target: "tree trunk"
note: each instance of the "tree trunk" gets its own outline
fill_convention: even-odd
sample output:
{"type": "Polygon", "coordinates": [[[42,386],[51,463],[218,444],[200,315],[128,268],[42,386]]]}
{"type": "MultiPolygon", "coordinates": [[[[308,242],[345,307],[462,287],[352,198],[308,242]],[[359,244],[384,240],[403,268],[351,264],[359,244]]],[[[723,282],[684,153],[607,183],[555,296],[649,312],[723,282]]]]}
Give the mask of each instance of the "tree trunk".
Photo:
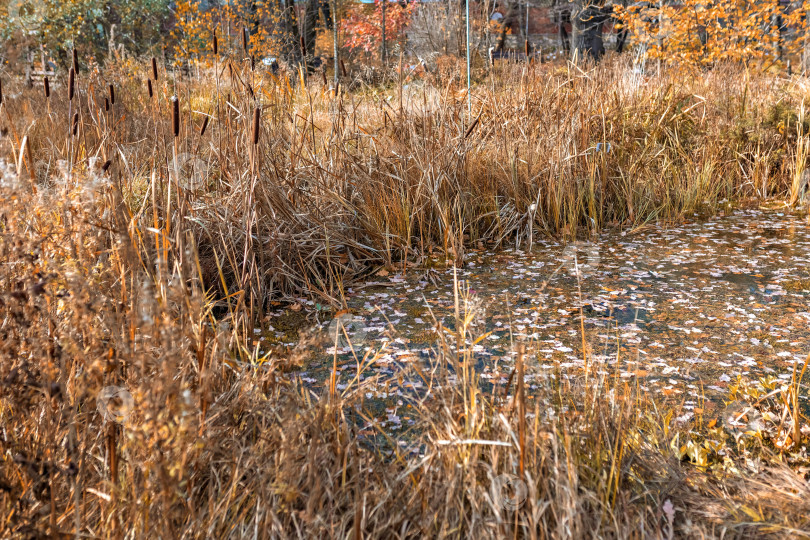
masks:
{"type": "Polygon", "coordinates": [[[606,19],[603,8],[595,4],[588,4],[578,9],[573,8],[571,19],[572,23],[573,53],[579,58],[589,57],[595,60],[599,60],[605,51],[602,34],[603,30],[603,26],[606,19]]]}
{"type": "MultiPolygon", "coordinates": [[[[810,24],[804,32],[804,43],[802,49],[802,74],[806,75],[809,70],[810,72],[810,24]]],[[[810,22],[810,7],[804,11],[804,20],[810,22]]]]}
{"type": "Polygon", "coordinates": [[[305,12],[303,33],[306,52],[305,62],[308,70],[312,69],[316,37],[316,27],[318,19],[319,0],[307,0],[305,12]]]}
{"type": "Polygon", "coordinates": [[[558,29],[559,44],[562,51],[566,56],[570,53],[570,44],[569,35],[564,25],[571,19],[570,9],[567,7],[568,1],[562,0],[564,1],[558,1],[554,9],[554,22],[557,23],[558,29]]]}
{"type": "Polygon", "coordinates": [[[281,43],[281,55],[290,63],[296,62],[300,57],[300,36],[295,9],[294,0],[278,0],[279,9],[282,14],[281,19],[282,32],[281,43]]]}
{"type": "Polygon", "coordinates": [[[381,60],[384,67],[387,62],[387,55],[386,32],[386,5],[388,0],[382,0],[381,13],[382,11],[381,32],[381,60]]]}
{"type": "Polygon", "coordinates": [[[503,52],[505,46],[506,34],[508,30],[514,22],[519,13],[517,5],[517,2],[511,2],[507,11],[507,15],[503,19],[503,24],[496,48],[499,51],[503,52]]]}

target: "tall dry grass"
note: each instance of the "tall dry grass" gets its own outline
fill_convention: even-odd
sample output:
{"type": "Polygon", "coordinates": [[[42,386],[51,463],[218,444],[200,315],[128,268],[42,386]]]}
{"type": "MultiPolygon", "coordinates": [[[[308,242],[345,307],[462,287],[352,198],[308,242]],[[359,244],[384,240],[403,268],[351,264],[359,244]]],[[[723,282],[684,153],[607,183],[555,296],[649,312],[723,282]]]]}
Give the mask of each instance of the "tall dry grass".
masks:
{"type": "MultiPolygon", "coordinates": [[[[2,177],[0,300],[0,407],[2,454],[0,465],[0,537],[196,538],[347,537],[357,538],[488,537],[568,538],[573,537],[794,537],[810,531],[806,446],[810,431],[796,404],[802,377],[770,394],[772,429],[799,435],[780,450],[765,438],[742,438],[702,417],[679,425],[677,403],[659,403],[595,362],[574,380],[555,374],[527,393],[526,380],[539,351],[519,347],[516,367],[505,389],[485,393],[473,367],[479,301],[457,286],[457,318],[453,329],[436,328],[439,339],[427,368],[408,367],[396,375],[420,382],[421,390],[405,398],[417,421],[402,446],[377,424],[365,394],[397,382],[359,376],[345,388],[304,388],[279,359],[262,363],[251,361],[236,327],[212,317],[213,300],[204,292],[191,238],[184,259],[176,261],[163,279],[148,270],[158,265],[138,237],[157,232],[133,228],[118,183],[97,171],[80,177],[82,187],[68,188],[68,178],[49,187],[38,187],[5,168],[2,177]],[[102,402],[104,387],[126,387],[133,402],[102,402]]],[[[749,389],[741,389],[752,408],[763,408],[763,399],[749,389]]],[[[373,352],[359,366],[375,361],[373,352]]]]}
{"type": "Polygon", "coordinates": [[[242,301],[258,313],[268,299],[315,293],[326,303],[341,304],[341,286],[376,266],[417,261],[426,250],[443,250],[451,260],[463,260],[465,246],[478,242],[527,244],[538,234],[582,235],[610,224],[633,228],[650,220],[675,219],[692,212],[713,212],[725,200],[784,197],[798,204],[807,134],[803,103],[808,91],[804,80],[752,75],[730,66],[686,78],[677,73],[648,78],[622,59],[588,69],[572,65],[502,65],[481,79],[473,92],[473,115],[468,117],[460,72],[446,67],[417,79],[405,73],[383,88],[356,84],[350,93],[325,87],[318,78],[283,72],[275,75],[231,57],[211,67],[167,72],[155,62],[125,74],[114,67],[79,74],[76,99],[67,103],[64,88],[45,101],[39,89],[21,89],[4,104],[3,118],[10,131],[2,148],[10,160],[20,161],[21,140],[27,136],[23,171],[46,185],[61,161],[84,169],[92,156],[111,161],[110,173],[122,183],[122,194],[138,226],[164,229],[173,246],[155,247],[179,257],[176,234],[190,230],[199,249],[205,284],[226,291],[246,291],[242,301]],[[118,103],[104,111],[104,90],[110,82],[119,91],[118,103]],[[70,138],[66,120],[76,115],[77,134],[70,138]],[[178,124],[174,124],[171,99],[177,96],[178,124]]]}
{"type": "Polygon", "coordinates": [[[628,226],[717,206],[723,198],[786,196],[797,173],[798,105],[805,91],[801,80],[747,79],[736,72],[712,72],[691,81],[642,78],[620,64],[584,71],[574,66],[505,67],[478,85],[474,98],[474,118],[468,118],[453,70],[419,82],[403,77],[389,89],[357,88],[348,95],[291,77],[275,77],[232,59],[213,71],[179,75],[144,66],[136,80],[110,70],[76,76],[73,101],[51,80],[51,97],[6,83],[1,107],[6,159],[0,175],[0,445],[0,537],[204,538],[211,537],[550,537],[795,536],[809,531],[805,419],[797,406],[802,376],[763,401],[753,390],[744,394],[754,408],[773,407],[775,439],[740,437],[702,418],[681,426],[676,403],[659,403],[593,365],[572,381],[556,376],[527,393],[524,382],[537,351],[522,349],[506,392],[483,393],[472,363],[476,301],[458,289],[455,328],[441,328],[430,366],[399,374],[422,382],[424,390],[408,398],[418,420],[404,448],[376,425],[364,395],[385,380],[359,377],[346,388],[308,389],[286,371],[285,359],[258,362],[247,346],[265,301],[305,292],[340,305],[342,285],[380,264],[410,264],[433,248],[458,261],[470,242],[527,242],[535,234],[575,234],[613,222],[628,226]],[[126,387],[134,402],[103,402],[103,388],[126,387]],[[503,477],[526,492],[501,491],[503,477]]]}

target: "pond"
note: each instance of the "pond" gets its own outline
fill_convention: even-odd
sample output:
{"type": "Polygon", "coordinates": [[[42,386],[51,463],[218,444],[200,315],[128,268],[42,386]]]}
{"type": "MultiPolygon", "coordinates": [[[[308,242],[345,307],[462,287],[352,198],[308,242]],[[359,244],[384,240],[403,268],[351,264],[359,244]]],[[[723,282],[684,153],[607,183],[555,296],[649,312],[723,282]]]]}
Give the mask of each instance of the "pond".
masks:
{"type": "MultiPolygon", "coordinates": [[[[790,379],[795,365],[802,366],[810,349],[810,225],[805,217],[783,211],[751,209],[706,221],[651,225],[634,232],[608,231],[587,241],[567,245],[550,239],[536,241],[531,250],[469,251],[455,278],[477,311],[472,336],[487,336],[474,346],[476,369],[483,386],[505,385],[514,366],[516,345],[522,342],[534,353],[526,360],[528,389],[550,377],[573,377],[581,372],[585,359],[604,365],[604,371],[645,391],[674,397],[687,413],[705,400],[719,399],[739,377],[790,379]]],[[[313,350],[300,376],[304,384],[323,389],[335,362],[339,372],[338,389],[357,375],[358,358],[377,356],[360,378],[381,374],[391,381],[401,372],[411,374],[367,396],[388,403],[382,422],[395,428],[403,421],[396,398],[424,387],[408,368],[414,364],[429,366],[436,356],[436,320],[452,331],[455,318],[454,268],[409,269],[403,274],[381,272],[371,283],[347,289],[350,312],[337,318],[346,328],[351,344],[341,337],[335,349],[336,320],[323,323],[324,345],[313,350]]],[[[279,339],[285,333],[272,325],[285,316],[280,311],[269,323],[262,339],[279,339]]]]}

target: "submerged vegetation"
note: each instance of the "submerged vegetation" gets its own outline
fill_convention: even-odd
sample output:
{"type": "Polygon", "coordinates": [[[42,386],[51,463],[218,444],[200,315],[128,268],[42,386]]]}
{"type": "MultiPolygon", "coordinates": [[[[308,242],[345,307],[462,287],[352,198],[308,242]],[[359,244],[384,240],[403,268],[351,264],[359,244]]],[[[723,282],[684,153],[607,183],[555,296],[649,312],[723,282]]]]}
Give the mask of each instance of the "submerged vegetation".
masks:
{"type": "Polygon", "coordinates": [[[369,396],[393,382],[367,373],[379,351],[356,358],[356,377],[338,386],[336,372],[318,389],[305,385],[294,371],[307,348],[340,338],[300,332],[302,347],[262,355],[254,341],[268,311],[282,305],[288,316],[278,329],[292,335],[307,316],[302,298],[331,313],[347,312],[347,288],[392,272],[439,264],[461,265],[469,248],[531,247],[543,235],[575,240],[609,227],[628,229],[757,202],[807,208],[809,134],[805,131],[808,82],[720,67],[685,80],[675,73],[650,77],[616,59],[593,67],[571,64],[502,65],[473,89],[470,113],[455,65],[415,79],[403,72],[379,88],[346,79],[338,89],[304,72],[276,74],[233,58],[184,72],[164,71],[159,63],[88,71],[51,83],[50,95],[4,80],[1,106],[3,167],[0,171],[0,445],[0,536],[189,537],[550,537],[797,536],[810,534],[810,515],[806,363],[796,363],[791,379],[736,380],[724,402],[683,418],[681,405],[614,376],[590,356],[580,319],[572,318],[571,331],[583,333],[583,364],[576,377],[552,377],[527,389],[525,373],[540,357],[535,343],[515,343],[514,368],[505,387],[486,391],[475,368],[479,306],[469,289],[455,284],[453,322],[435,321],[430,363],[406,365],[394,378],[409,379],[416,391],[399,406],[412,411],[408,437],[393,437],[374,420],[369,396]]]}

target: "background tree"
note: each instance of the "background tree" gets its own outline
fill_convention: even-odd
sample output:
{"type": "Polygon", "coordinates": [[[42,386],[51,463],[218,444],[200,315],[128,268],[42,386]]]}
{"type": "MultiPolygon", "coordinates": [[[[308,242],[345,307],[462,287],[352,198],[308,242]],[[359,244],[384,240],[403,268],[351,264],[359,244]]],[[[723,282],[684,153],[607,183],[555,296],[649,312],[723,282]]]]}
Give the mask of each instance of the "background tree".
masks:
{"type": "Polygon", "coordinates": [[[746,0],[680,0],[678,4],[658,3],[643,3],[624,8],[617,6],[616,10],[623,26],[627,29],[633,42],[644,49],[647,57],[671,65],[710,67],[722,62],[741,62],[766,69],[778,63],[787,56],[800,54],[801,44],[799,39],[787,40],[783,28],[793,28],[796,35],[804,35],[805,21],[801,9],[789,9],[778,0],[759,0],[753,3],[746,0]]]}
{"type": "MultiPolygon", "coordinates": [[[[375,5],[356,4],[347,6],[347,14],[340,24],[341,33],[346,36],[344,46],[351,50],[361,50],[367,52],[380,50],[382,41],[382,0],[375,0],[375,5]]],[[[417,2],[404,2],[402,3],[392,3],[387,8],[385,30],[386,28],[386,39],[393,41],[399,39],[401,31],[407,27],[410,18],[417,8],[417,2]]]]}
{"type": "Polygon", "coordinates": [[[122,45],[125,50],[134,55],[147,54],[163,41],[163,33],[171,16],[166,0],[7,0],[0,9],[0,14],[5,22],[0,30],[8,43],[16,37],[29,47],[38,49],[41,44],[58,64],[66,67],[71,49],[76,48],[84,58],[100,61],[110,52],[113,45],[122,45]]]}
{"type": "Polygon", "coordinates": [[[606,8],[603,0],[572,2],[571,16],[573,48],[571,52],[579,58],[590,58],[598,60],[605,52],[603,36],[604,23],[609,19],[610,8],[606,8]]]}

